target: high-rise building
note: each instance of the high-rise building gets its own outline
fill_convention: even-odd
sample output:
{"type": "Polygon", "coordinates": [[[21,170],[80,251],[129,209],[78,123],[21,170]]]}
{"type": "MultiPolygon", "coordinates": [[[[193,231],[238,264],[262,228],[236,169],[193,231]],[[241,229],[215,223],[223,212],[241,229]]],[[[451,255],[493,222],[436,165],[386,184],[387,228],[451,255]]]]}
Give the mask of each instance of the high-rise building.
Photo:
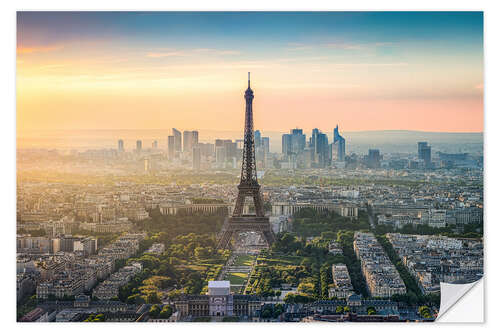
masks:
{"type": "Polygon", "coordinates": [[[139,152],[137,153],[141,152],[142,148],[142,142],[141,140],[137,140],[136,143],[136,152],[139,152]]]}
{"type": "Polygon", "coordinates": [[[290,155],[292,152],[292,138],[291,134],[283,134],[282,137],[282,154],[286,156],[286,155],[290,155]]]}
{"type": "Polygon", "coordinates": [[[367,163],[369,168],[379,168],[380,166],[380,162],[381,158],[380,151],[377,149],[369,149],[367,163]]]}
{"type": "Polygon", "coordinates": [[[175,138],[172,134],[172,136],[168,136],[168,158],[171,160],[173,160],[175,156],[175,138]]]}
{"type": "Polygon", "coordinates": [[[194,131],[190,132],[192,133],[192,143],[193,147],[197,145],[199,143],[198,139],[199,141],[199,135],[198,131],[194,131]]]}
{"type": "Polygon", "coordinates": [[[199,170],[201,167],[201,148],[197,145],[192,148],[192,152],[193,160],[192,158],[193,164],[193,169],[199,170]]]}
{"type": "Polygon", "coordinates": [[[159,148],[158,147],[158,141],[156,140],[154,140],[152,144],[152,148],[155,149],[159,148]]]}
{"type": "Polygon", "coordinates": [[[174,128],[172,128],[172,134],[174,138],[174,151],[177,152],[181,152],[182,150],[182,136],[181,132],[174,128]]]}
{"type": "Polygon", "coordinates": [[[226,160],[226,150],[224,146],[217,146],[217,144],[215,148],[216,158],[216,162],[218,166],[218,167],[222,167],[224,164],[226,160]]]}
{"type": "Polygon", "coordinates": [[[333,137],[334,135],[334,137],[332,145],[332,160],[339,161],[344,161],[345,159],[345,140],[339,133],[338,128],[338,124],[334,130],[333,137]]]}
{"type": "Polygon", "coordinates": [[[192,152],[192,148],[198,143],[198,131],[184,131],[183,134],[183,151],[186,152],[192,152]]]}
{"type": "Polygon", "coordinates": [[[256,148],[261,146],[261,134],[260,130],[256,130],[254,133],[255,147],[256,148]]]}
{"type": "Polygon", "coordinates": [[[431,146],[429,146],[427,142],[418,142],[418,158],[424,161],[424,164],[426,168],[430,168],[431,166],[431,146]]]}
{"type": "Polygon", "coordinates": [[[330,157],[328,146],[329,148],[328,139],[328,138],[326,134],[320,132],[316,137],[316,147],[317,165],[319,167],[326,167],[329,163],[329,155],[330,157]]]}
{"type": "Polygon", "coordinates": [[[312,135],[310,139],[311,156],[311,160],[314,166],[322,168],[322,167],[326,167],[329,163],[329,158],[330,154],[329,149],[328,138],[326,134],[322,133],[319,129],[315,128],[312,132],[312,135]]]}
{"type": "Polygon", "coordinates": [[[184,131],[183,134],[183,151],[186,152],[190,151],[192,150],[191,135],[191,131],[184,131]]]}
{"type": "Polygon", "coordinates": [[[121,139],[119,140],[118,141],[118,152],[121,153],[125,150],[123,144],[123,140],[121,139]]]}
{"type": "Polygon", "coordinates": [[[319,133],[319,129],[316,128],[312,130],[312,132],[311,137],[309,141],[309,147],[312,148],[314,155],[316,152],[316,140],[319,133]]]}
{"type": "Polygon", "coordinates": [[[298,128],[290,130],[291,140],[291,152],[298,155],[299,154],[304,150],[306,142],[306,137],[304,133],[303,135],[303,130],[298,128]]]}
{"type": "Polygon", "coordinates": [[[201,152],[201,156],[209,157],[213,157],[215,152],[215,145],[211,143],[198,143],[196,146],[200,148],[201,152]]]}
{"type": "Polygon", "coordinates": [[[265,155],[267,156],[269,154],[270,148],[270,141],[269,137],[262,137],[261,140],[261,145],[263,149],[265,155]]]}
{"type": "Polygon", "coordinates": [[[232,142],[232,140],[224,140],[224,144],[223,145],[225,149],[226,155],[226,160],[231,160],[234,158],[236,158],[237,147],[236,142],[232,142]]]}

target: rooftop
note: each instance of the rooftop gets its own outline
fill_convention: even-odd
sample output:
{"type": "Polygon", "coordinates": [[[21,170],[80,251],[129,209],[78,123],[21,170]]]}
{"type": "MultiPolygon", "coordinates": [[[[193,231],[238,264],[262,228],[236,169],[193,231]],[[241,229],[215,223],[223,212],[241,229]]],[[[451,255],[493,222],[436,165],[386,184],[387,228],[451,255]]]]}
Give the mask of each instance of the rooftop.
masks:
{"type": "Polygon", "coordinates": [[[223,281],[209,281],[208,284],[208,288],[230,288],[230,282],[225,280],[223,281]]]}

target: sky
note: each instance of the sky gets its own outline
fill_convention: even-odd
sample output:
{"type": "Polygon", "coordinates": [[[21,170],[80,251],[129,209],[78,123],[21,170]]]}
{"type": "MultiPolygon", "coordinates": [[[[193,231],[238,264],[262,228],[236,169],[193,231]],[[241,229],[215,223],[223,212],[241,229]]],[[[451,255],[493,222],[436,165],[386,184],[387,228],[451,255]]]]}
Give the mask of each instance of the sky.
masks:
{"type": "Polygon", "coordinates": [[[251,72],[254,95],[254,120],[256,129],[287,132],[291,128],[318,128],[329,132],[338,124],[342,131],[409,130],[440,132],[483,132],[483,13],[477,12],[215,12],[17,12],[17,136],[40,130],[115,129],[158,129],[175,127],[181,129],[242,130],[244,122],[244,91],[247,85],[247,72],[251,72]]]}

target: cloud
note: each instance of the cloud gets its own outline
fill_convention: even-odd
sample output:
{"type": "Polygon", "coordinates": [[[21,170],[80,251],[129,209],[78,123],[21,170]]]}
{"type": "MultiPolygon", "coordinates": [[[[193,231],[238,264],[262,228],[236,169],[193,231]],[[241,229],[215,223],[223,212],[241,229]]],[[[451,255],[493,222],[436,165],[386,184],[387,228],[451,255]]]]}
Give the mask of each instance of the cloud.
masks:
{"type": "Polygon", "coordinates": [[[284,49],[288,51],[300,51],[310,49],[312,48],[312,45],[308,45],[300,43],[288,43],[288,47],[284,49]]]}
{"type": "Polygon", "coordinates": [[[206,48],[201,48],[199,49],[195,49],[192,51],[200,53],[206,53],[216,55],[237,55],[241,54],[241,52],[236,50],[222,50],[206,48]]]}
{"type": "Polygon", "coordinates": [[[199,49],[185,50],[174,50],[163,52],[151,52],[147,53],[146,57],[157,58],[172,57],[176,56],[185,57],[194,55],[198,54],[211,55],[238,55],[242,52],[235,50],[222,50],[207,48],[197,48],[199,49]]]}
{"type": "Polygon", "coordinates": [[[172,52],[151,52],[147,53],[147,57],[155,58],[159,58],[177,56],[185,56],[186,54],[182,52],[178,51],[174,51],[172,52]]]}
{"type": "Polygon", "coordinates": [[[349,50],[361,50],[366,49],[366,46],[361,44],[357,44],[341,43],[328,43],[323,45],[325,46],[325,47],[338,49],[349,50]]]}
{"type": "Polygon", "coordinates": [[[22,46],[18,46],[16,51],[18,55],[27,54],[39,53],[44,52],[49,52],[58,50],[62,49],[62,46],[38,46],[32,47],[22,46]]]}
{"type": "Polygon", "coordinates": [[[391,42],[360,43],[336,42],[331,42],[329,43],[323,43],[314,45],[310,45],[299,43],[288,43],[288,47],[284,50],[291,51],[297,51],[306,50],[314,48],[329,48],[345,50],[364,50],[373,49],[379,47],[395,45],[391,42]]]}
{"type": "Polygon", "coordinates": [[[398,62],[394,63],[335,63],[329,64],[329,65],[341,67],[391,67],[396,66],[394,67],[404,66],[408,66],[409,64],[405,62],[398,62]]]}

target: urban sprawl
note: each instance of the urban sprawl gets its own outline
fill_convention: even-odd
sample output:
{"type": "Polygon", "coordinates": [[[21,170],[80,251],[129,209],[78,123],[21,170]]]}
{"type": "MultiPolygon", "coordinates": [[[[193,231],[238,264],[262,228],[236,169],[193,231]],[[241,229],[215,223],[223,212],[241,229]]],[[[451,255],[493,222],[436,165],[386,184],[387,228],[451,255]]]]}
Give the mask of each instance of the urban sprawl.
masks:
{"type": "MultiPolygon", "coordinates": [[[[282,135],[281,152],[270,152],[270,138],[254,131],[256,165],[265,211],[277,240],[269,248],[256,233],[244,232],[235,239],[231,249],[218,248],[217,242],[225,221],[233,211],[238,191],[243,141],[219,139],[209,143],[198,142],[198,132],[173,130],[166,140],[166,149],[160,149],[156,140],[148,149],[137,139],[134,150],[125,150],[124,140],[117,138],[117,149],[70,150],[18,149],[17,230],[17,321],[59,322],[94,321],[153,322],[206,321],[433,321],[438,314],[440,282],[467,283],[478,280],[483,275],[483,172],[482,151],[432,152],[430,142],[415,142],[413,151],[384,153],[382,147],[369,149],[365,155],[350,153],[337,125],[330,136],[315,128],[308,139],[301,128],[282,135]]],[[[256,208],[247,201],[243,210],[250,214],[256,208]]]]}

